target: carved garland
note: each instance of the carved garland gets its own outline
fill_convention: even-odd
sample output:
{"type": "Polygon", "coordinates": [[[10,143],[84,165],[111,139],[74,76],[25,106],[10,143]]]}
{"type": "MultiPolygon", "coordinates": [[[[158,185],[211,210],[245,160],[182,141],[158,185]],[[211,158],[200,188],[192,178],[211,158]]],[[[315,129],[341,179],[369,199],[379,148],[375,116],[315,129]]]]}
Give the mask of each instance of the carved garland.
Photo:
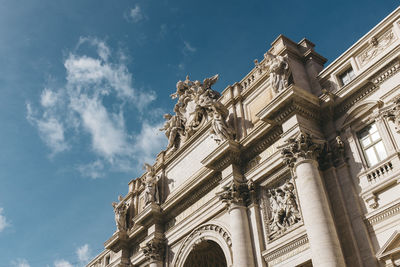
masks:
{"type": "MultiPolygon", "coordinates": [[[[224,240],[225,245],[220,243],[218,244],[224,251],[224,247],[229,249],[230,254],[232,253],[231,249],[232,245],[231,237],[228,231],[222,226],[215,224],[208,223],[199,227],[190,233],[181,245],[179,250],[173,262],[176,264],[172,266],[178,266],[179,262],[184,260],[183,255],[185,251],[191,251],[192,247],[202,241],[210,239],[211,236],[218,236],[220,240],[224,240]]],[[[229,259],[226,260],[229,262],[229,259]]],[[[224,255],[227,256],[229,255],[224,255]]]]}

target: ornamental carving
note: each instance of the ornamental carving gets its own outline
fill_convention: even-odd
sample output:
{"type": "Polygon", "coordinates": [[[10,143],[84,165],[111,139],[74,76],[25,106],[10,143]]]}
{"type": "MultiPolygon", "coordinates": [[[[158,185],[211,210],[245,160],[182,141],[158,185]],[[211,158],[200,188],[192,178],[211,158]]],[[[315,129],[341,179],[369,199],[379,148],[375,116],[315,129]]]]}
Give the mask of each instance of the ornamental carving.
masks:
{"type": "Polygon", "coordinates": [[[259,64],[257,60],[254,62],[257,68],[269,71],[270,74],[269,79],[269,85],[275,93],[279,93],[285,89],[289,86],[289,80],[291,73],[289,66],[288,60],[287,56],[274,55],[269,52],[264,54],[265,60],[263,64],[259,64]]]}
{"type": "Polygon", "coordinates": [[[359,60],[361,66],[365,65],[377,56],[396,40],[396,37],[392,30],[393,29],[391,29],[378,38],[376,37],[372,37],[369,42],[367,48],[358,56],[358,60],[359,60]]]}
{"type": "Polygon", "coordinates": [[[146,163],[145,162],[144,166],[146,170],[146,174],[144,177],[144,181],[143,181],[145,185],[144,195],[145,205],[152,203],[159,204],[160,204],[160,199],[158,187],[157,183],[159,178],[155,175],[155,172],[154,167],[146,163]]]}
{"type": "Polygon", "coordinates": [[[226,207],[230,207],[231,204],[234,204],[245,205],[254,198],[255,191],[255,187],[254,183],[250,180],[246,183],[247,182],[241,182],[234,180],[227,185],[223,187],[221,191],[216,193],[220,200],[224,203],[225,203],[226,207]]]}
{"type": "Polygon", "coordinates": [[[400,96],[398,96],[391,102],[393,102],[392,106],[382,114],[389,119],[388,120],[393,122],[395,124],[395,128],[398,134],[399,132],[400,134],[400,96]]]}
{"type": "Polygon", "coordinates": [[[157,239],[153,239],[146,243],[146,244],[143,248],[142,246],[142,250],[147,260],[154,261],[162,261],[163,259],[165,249],[165,245],[163,241],[157,239]]]}
{"type": "Polygon", "coordinates": [[[273,240],[282,235],[290,229],[301,221],[301,216],[299,208],[298,200],[293,182],[287,180],[283,185],[277,186],[273,188],[266,189],[264,193],[264,205],[267,210],[267,231],[269,240],[273,240]]]}
{"type": "Polygon", "coordinates": [[[208,121],[212,120],[212,128],[210,132],[212,138],[218,143],[225,140],[234,140],[234,129],[228,125],[227,121],[229,113],[227,109],[218,99],[221,95],[210,87],[217,82],[219,76],[217,75],[210,78],[206,78],[202,83],[199,81],[190,81],[188,76],[185,81],[179,81],[176,86],[177,89],[175,93],[171,95],[172,99],[179,98],[174,108],[175,115],[167,114],[163,115],[166,120],[164,126],[160,130],[165,132],[168,139],[168,144],[166,150],[167,156],[179,148],[196,132],[208,121]]]}
{"type": "Polygon", "coordinates": [[[317,158],[321,151],[325,142],[325,141],[314,138],[309,134],[300,132],[296,137],[288,139],[285,145],[281,146],[281,153],[283,156],[285,164],[293,168],[295,162],[306,159],[317,159],[317,158]]]}
{"type": "Polygon", "coordinates": [[[117,226],[117,231],[126,232],[128,227],[127,220],[127,216],[129,205],[129,204],[124,201],[123,202],[122,196],[119,196],[119,203],[115,202],[112,203],[112,205],[114,209],[116,226],[117,226]]]}
{"type": "MultiPolygon", "coordinates": [[[[230,249],[232,246],[232,242],[231,237],[228,231],[223,227],[217,224],[209,223],[201,226],[196,229],[189,234],[180,247],[175,258],[173,262],[174,266],[179,266],[178,263],[182,261],[183,254],[185,254],[184,251],[191,251],[199,242],[210,239],[210,237],[218,237],[222,242],[218,244],[223,248],[224,245],[230,249]]],[[[212,239],[215,240],[215,238],[212,239]]]]}
{"type": "Polygon", "coordinates": [[[319,164],[322,169],[324,169],[328,168],[332,166],[338,166],[338,165],[346,160],[345,153],[345,145],[340,136],[339,135],[335,137],[335,139],[330,142],[325,143],[325,144],[319,158],[319,164]]]}

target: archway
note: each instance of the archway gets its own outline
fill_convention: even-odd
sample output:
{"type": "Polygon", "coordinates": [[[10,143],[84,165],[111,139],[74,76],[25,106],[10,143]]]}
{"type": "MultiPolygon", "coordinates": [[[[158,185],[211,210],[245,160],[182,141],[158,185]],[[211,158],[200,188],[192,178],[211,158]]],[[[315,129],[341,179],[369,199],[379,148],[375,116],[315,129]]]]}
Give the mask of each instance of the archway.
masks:
{"type": "Polygon", "coordinates": [[[206,266],[232,266],[233,262],[231,245],[232,246],[230,234],[220,222],[211,221],[198,227],[189,234],[182,243],[175,256],[172,262],[172,266],[180,267],[199,266],[204,266],[200,264],[194,265],[189,264],[200,254],[201,256],[203,250],[216,252],[212,258],[226,265],[203,265],[206,266]],[[217,259],[223,258],[223,260],[219,260],[217,259]]]}
{"type": "Polygon", "coordinates": [[[215,242],[210,240],[204,240],[194,245],[185,262],[183,267],[227,267],[226,259],[223,251],[219,245],[215,242]]]}

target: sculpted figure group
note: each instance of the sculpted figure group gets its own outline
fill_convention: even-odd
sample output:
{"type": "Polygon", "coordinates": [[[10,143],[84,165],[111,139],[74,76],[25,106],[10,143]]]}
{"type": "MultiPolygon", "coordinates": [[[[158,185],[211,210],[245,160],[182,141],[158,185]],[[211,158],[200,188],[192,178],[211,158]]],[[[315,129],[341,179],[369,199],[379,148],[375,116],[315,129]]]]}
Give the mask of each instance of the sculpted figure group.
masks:
{"type": "Polygon", "coordinates": [[[301,220],[301,218],[295,193],[294,192],[294,184],[288,181],[283,185],[274,189],[270,189],[267,195],[269,199],[269,203],[271,214],[269,221],[269,239],[273,239],[285,232],[289,228],[301,220]]]}
{"type": "Polygon", "coordinates": [[[212,126],[211,135],[215,141],[219,143],[224,140],[234,138],[234,131],[227,123],[229,112],[225,106],[217,100],[221,95],[210,87],[218,81],[218,75],[206,79],[202,82],[198,81],[190,81],[188,76],[185,81],[178,81],[175,94],[170,95],[172,99],[179,98],[174,108],[175,115],[167,114],[163,115],[166,120],[164,127],[159,130],[165,131],[168,140],[167,150],[167,155],[179,148],[201,127],[208,121],[212,119],[212,126]]]}

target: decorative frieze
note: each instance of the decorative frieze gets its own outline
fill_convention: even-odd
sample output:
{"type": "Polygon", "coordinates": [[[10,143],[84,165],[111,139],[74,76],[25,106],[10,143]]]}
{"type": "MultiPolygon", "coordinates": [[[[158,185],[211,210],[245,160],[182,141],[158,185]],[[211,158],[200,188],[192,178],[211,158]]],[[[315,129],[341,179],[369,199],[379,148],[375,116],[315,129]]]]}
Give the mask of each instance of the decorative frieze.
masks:
{"type": "Polygon", "coordinates": [[[367,64],[382,53],[385,49],[391,45],[397,38],[392,29],[390,29],[379,37],[373,37],[369,40],[367,48],[357,56],[360,66],[363,66],[367,64]]]}

